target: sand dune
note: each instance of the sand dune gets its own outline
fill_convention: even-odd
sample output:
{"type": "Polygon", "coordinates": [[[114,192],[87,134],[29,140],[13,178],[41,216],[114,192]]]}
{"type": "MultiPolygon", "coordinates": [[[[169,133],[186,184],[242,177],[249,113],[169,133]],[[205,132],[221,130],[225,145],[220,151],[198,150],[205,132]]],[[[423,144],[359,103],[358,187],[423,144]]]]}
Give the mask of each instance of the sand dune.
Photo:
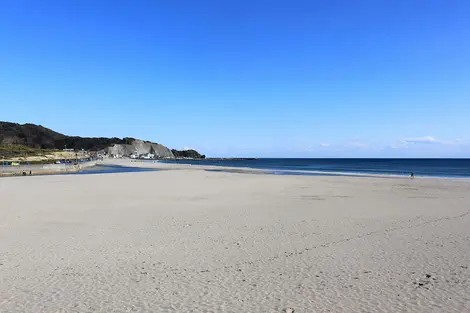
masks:
{"type": "Polygon", "coordinates": [[[0,312],[283,312],[290,308],[299,312],[470,312],[470,183],[435,179],[420,180],[373,178],[282,176],[208,172],[196,167],[158,165],[162,168],[180,169],[155,172],[117,174],[2,178],[0,182],[0,312]]]}

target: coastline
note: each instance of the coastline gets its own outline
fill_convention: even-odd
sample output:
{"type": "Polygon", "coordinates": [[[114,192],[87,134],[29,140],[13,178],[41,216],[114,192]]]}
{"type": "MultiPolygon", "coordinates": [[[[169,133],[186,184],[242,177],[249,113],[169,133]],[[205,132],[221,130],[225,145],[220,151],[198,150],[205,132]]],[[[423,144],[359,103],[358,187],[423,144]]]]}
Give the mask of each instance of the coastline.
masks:
{"type": "MultiPolygon", "coordinates": [[[[79,173],[87,174],[83,170],[90,167],[109,166],[127,167],[129,168],[167,170],[202,170],[214,172],[221,172],[232,173],[283,176],[319,176],[324,177],[335,176],[346,177],[369,178],[410,179],[410,175],[389,173],[372,173],[356,171],[332,171],[291,169],[277,169],[250,167],[204,164],[204,160],[189,159],[192,161],[197,161],[197,163],[184,163],[161,160],[115,159],[110,158],[97,161],[92,161],[76,165],[60,164],[35,165],[15,167],[0,167],[0,177],[20,176],[53,175],[79,173]],[[22,175],[24,171],[27,175],[22,175]],[[29,174],[30,169],[33,172],[29,174]]],[[[438,175],[415,175],[414,179],[439,179],[468,182],[470,182],[470,177],[465,177],[438,175]]],[[[259,160],[260,159],[239,158],[234,159],[215,159],[223,161],[227,160],[232,161],[259,160]]],[[[104,171],[103,173],[112,173],[112,171],[104,171]]],[[[92,174],[100,174],[98,170],[92,174]]],[[[127,172],[132,172],[132,170],[128,170],[127,172]]],[[[177,161],[184,159],[176,159],[177,161]]],[[[116,173],[121,172],[117,170],[116,173]]]]}
{"type": "MultiPolygon", "coordinates": [[[[107,159],[101,162],[103,164],[107,164],[125,166],[129,166],[153,168],[164,170],[197,170],[220,171],[231,173],[254,174],[258,174],[277,175],[281,176],[285,175],[302,176],[330,176],[353,177],[385,178],[406,179],[410,179],[409,175],[383,174],[376,174],[353,172],[325,171],[292,170],[286,169],[279,170],[273,169],[264,169],[245,167],[236,167],[213,165],[175,163],[158,160],[140,160],[118,159],[107,159]]],[[[416,176],[412,179],[439,179],[461,181],[466,182],[470,182],[470,177],[455,177],[433,176],[416,176]]]]}
{"type": "Polygon", "coordinates": [[[165,163],[172,163],[226,167],[259,169],[272,172],[270,174],[311,175],[336,175],[359,176],[407,177],[414,173],[414,177],[421,177],[453,179],[470,178],[470,159],[436,159],[406,158],[402,159],[360,158],[344,158],[340,159],[322,158],[283,158],[279,159],[273,158],[265,158],[267,159],[245,160],[175,160],[168,161],[164,160],[165,163]]]}

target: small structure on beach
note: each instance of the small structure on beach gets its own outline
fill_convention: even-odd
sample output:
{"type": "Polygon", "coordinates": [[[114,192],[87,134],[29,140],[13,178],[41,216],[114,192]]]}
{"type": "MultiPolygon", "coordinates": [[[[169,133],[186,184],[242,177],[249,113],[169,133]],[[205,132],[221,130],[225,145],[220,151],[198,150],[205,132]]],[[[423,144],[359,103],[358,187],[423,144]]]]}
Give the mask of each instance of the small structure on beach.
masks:
{"type": "Polygon", "coordinates": [[[155,154],[151,153],[146,153],[148,154],[144,154],[140,155],[140,158],[145,159],[155,159],[155,154]]]}

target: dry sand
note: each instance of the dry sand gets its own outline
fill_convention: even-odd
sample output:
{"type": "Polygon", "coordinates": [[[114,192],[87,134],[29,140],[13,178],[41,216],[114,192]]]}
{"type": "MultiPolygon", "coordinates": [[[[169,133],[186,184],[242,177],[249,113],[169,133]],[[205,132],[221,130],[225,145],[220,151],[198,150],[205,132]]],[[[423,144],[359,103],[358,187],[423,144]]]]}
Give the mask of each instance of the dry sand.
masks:
{"type": "Polygon", "coordinates": [[[280,312],[289,307],[304,312],[470,312],[470,183],[463,181],[350,177],[317,177],[260,175],[233,173],[207,172],[198,167],[158,165],[153,166],[180,170],[118,174],[0,178],[0,312],[280,312]]]}

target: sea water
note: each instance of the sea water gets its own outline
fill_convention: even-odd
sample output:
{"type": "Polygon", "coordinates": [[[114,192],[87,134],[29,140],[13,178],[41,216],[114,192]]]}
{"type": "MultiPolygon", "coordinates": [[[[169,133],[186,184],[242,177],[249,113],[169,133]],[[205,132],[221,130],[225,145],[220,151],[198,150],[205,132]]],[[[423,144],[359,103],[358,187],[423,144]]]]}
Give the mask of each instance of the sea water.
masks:
{"type": "Polygon", "coordinates": [[[235,167],[241,167],[268,170],[272,170],[274,174],[288,174],[292,173],[309,175],[309,173],[314,174],[322,173],[357,174],[384,175],[393,175],[408,176],[413,172],[415,176],[445,177],[454,178],[470,178],[470,159],[351,159],[353,158],[343,159],[338,158],[332,159],[311,158],[313,159],[266,158],[266,159],[233,160],[229,159],[187,160],[169,160],[161,162],[214,166],[235,167]]]}

